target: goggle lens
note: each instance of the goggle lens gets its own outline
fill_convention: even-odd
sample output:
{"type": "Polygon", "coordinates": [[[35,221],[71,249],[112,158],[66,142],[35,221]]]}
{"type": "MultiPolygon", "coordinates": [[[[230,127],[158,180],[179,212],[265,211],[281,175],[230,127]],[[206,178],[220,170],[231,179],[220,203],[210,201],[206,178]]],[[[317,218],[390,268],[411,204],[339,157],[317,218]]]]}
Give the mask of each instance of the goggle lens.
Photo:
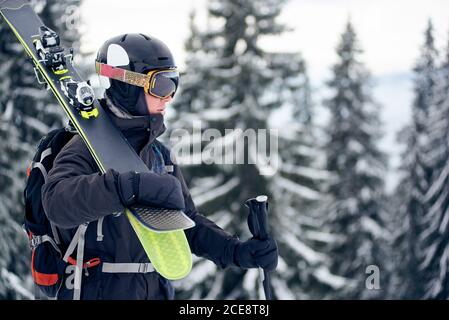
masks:
{"type": "Polygon", "coordinates": [[[179,78],[179,73],[175,71],[162,70],[164,71],[150,71],[149,76],[150,74],[150,81],[148,89],[149,94],[159,98],[166,98],[170,96],[173,97],[177,89],[179,78]]]}

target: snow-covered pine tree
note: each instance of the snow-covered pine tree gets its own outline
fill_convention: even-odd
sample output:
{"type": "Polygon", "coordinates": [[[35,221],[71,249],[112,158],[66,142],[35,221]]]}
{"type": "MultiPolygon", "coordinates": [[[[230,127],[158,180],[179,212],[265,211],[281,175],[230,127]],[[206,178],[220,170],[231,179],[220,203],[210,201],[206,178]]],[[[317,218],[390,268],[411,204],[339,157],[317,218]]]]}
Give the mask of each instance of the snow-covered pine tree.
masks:
{"type": "Polygon", "coordinates": [[[369,87],[369,72],[360,60],[361,52],[352,23],[348,22],[337,49],[338,61],[333,67],[333,75],[328,85],[331,97],[324,102],[331,113],[327,128],[328,140],[325,147],[327,159],[327,168],[334,176],[327,187],[331,199],[325,208],[327,231],[340,239],[328,244],[328,253],[331,258],[330,272],[348,280],[335,298],[379,298],[384,297],[388,274],[388,269],[384,243],[389,236],[385,225],[386,213],[384,206],[384,177],[386,169],[386,158],[376,145],[381,135],[380,128],[379,107],[370,96],[369,87]],[[380,290],[370,290],[366,289],[367,270],[371,274],[376,269],[366,269],[370,266],[377,267],[380,272],[380,288],[377,288],[375,277],[369,284],[380,290]]]}
{"type": "MultiPolygon", "coordinates": [[[[334,289],[340,289],[345,279],[331,274],[327,267],[330,259],[323,252],[327,243],[337,240],[333,235],[323,230],[323,217],[318,215],[317,207],[321,203],[323,195],[321,191],[323,183],[329,179],[328,171],[322,169],[325,167],[324,154],[322,147],[323,143],[318,139],[320,135],[314,120],[314,105],[311,98],[311,88],[305,62],[300,54],[290,53],[272,53],[270,67],[277,72],[270,91],[277,96],[278,102],[284,112],[291,112],[291,118],[279,128],[279,150],[281,162],[277,173],[270,185],[271,191],[276,202],[276,210],[282,213],[282,217],[278,217],[278,229],[284,231],[278,235],[283,244],[291,250],[289,255],[284,256],[284,264],[280,265],[278,274],[281,279],[273,278],[274,285],[289,284],[288,288],[278,291],[286,293],[290,292],[297,299],[314,299],[328,297],[334,289]]],[[[279,298],[289,298],[286,294],[279,298]]]]}
{"type": "Polygon", "coordinates": [[[449,175],[449,147],[448,143],[449,133],[449,44],[443,62],[437,69],[429,109],[429,115],[427,123],[428,140],[427,151],[424,155],[426,168],[432,177],[429,187],[424,198],[426,210],[422,223],[422,231],[420,235],[421,247],[424,255],[420,270],[424,280],[424,298],[449,299],[449,246],[448,242],[449,232],[449,189],[448,185],[449,175]]]}
{"type": "MultiPolygon", "coordinates": [[[[412,123],[401,131],[399,138],[405,145],[401,167],[403,176],[398,186],[396,201],[399,205],[397,213],[398,217],[396,227],[394,246],[396,266],[394,281],[391,290],[393,297],[412,299],[422,298],[429,289],[424,286],[426,278],[430,281],[428,273],[430,266],[430,260],[434,259],[430,251],[424,252],[423,242],[434,238],[429,231],[435,227],[435,222],[440,224],[441,220],[435,220],[425,200],[425,196],[429,189],[432,176],[432,169],[430,164],[438,162],[439,156],[432,156],[441,149],[429,150],[429,117],[431,105],[437,101],[434,95],[437,72],[436,67],[438,55],[434,42],[432,22],[429,20],[425,33],[425,41],[421,48],[421,52],[414,70],[414,89],[415,95],[412,107],[412,123]],[[422,268],[427,269],[424,273],[422,268]]],[[[439,139],[435,134],[435,142],[439,139]]]]}
{"type": "MultiPolygon", "coordinates": [[[[41,86],[37,84],[31,63],[27,62],[25,53],[7,25],[2,21],[0,25],[0,69],[3,75],[0,80],[0,238],[2,248],[0,252],[0,298],[9,299],[30,298],[34,297],[29,291],[31,285],[29,277],[30,273],[29,262],[30,256],[25,234],[21,228],[23,212],[23,192],[26,167],[34,155],[36,144],[51,128],[63,126],[64,122],[63,114],[54,97],[41,86]]],[[[61,1],[51,0],[32,1],[32,5],[46,24],[59,33],[65,45],[71,46],[79,44],[80,37],[76,28],[72,23],[78,18],[80,0],[61,1]]]]}
{"type": "MultiPolygon", "coordinates": [[[[260,1],[256,3],[240,0],[226,1],[211,1],[208,10],[210,18],[209,29],[199,34],[201,46],[189,55],[185,74],[181,81],[180,99],[173,104],[173,109],[181,110],[174,121],[175,127],[181,128],[192,119],[200,120],[202,129],[214,128],[222,135],[207,146],[218,145],[222,142],[227,146],[235,146],[236,141],[242,138],[242,132],[225,132],[225,129],[239,129],[243,131],[250,129],[267,129],[269,117],[272,110],[280,106],[276,95],[269,90],[279,73],[270,66],[270,55],[264,52],[257,41],[264,36],[278,34],[284,29],[276,21],[284,1],[260,1]]],[[[237,159],[245,158],[244,164],[197,163],[187,167],[182,159],[177,159],[183,167],[194,200],[199,211],[218,223],[223,228],[245,240],[250,237],[246,221],[248,211],[243,205],[244,201],[257,195],[270,193],[271,177],[261,175],[257,165],[248,163],[249,156],[254,158],[254,154],[244,155],[239,153],[237,159]]],[[[263,298],[262,289],[259,285],[257,269],[249,270],[231,269],[225,272],[216,269],[214,265],[204,260],[198,260],[195,264],[192,274],[178,286],[179,297],[215,299],[220,298],[263,298]]],[[[275,285],[274,294],[279,297],[296,298],[290,289],[288,280],[296,273],[297,265],[288,265],[283,258],[291,255],[293,244],[286,243],[278,236],[286,230],[279,230],[279,219],[291,219],[282,216],[283,212],[279,210],[274,197],[270,197],[270,225],[280,247],[280,267],[284,271],[282,276],[273,275],[275,285]]],[[[202,154],[204,159],[220,159],[221,153],[210,154],[204,147],[202,154]]],[[[202,143],[196,139],[187,143],[195,151],[194,144],[202,143]]],[[[245,139],[245,154],[249,150],[247,137],[245,139]]]]}

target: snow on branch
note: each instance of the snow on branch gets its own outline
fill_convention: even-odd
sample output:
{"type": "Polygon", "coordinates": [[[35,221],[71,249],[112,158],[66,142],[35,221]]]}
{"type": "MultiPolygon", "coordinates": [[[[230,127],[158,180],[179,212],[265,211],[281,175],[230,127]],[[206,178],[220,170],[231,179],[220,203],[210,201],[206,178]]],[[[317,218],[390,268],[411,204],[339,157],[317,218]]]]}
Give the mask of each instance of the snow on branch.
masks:
{"type": "Polygon", "coordinates": [[[208,109],[204,110],[201,114],[201,118],[207,121],[222,121],[227,120],[238,114],[241,109],[240,105],[235,105],[235,106],[225,109],[227,108],[222,108],[208,109]]]}
{"type": "Polygon", "coordinates": [[[195,197],[206,192],[211,189],[215,188],[223,182],[223,177],[221,176],[214,176],[210,177],[207,177],[195,179],[194,185],[196,186],[190,188],[190,194],[194,197],[195,197]]]}
{"type": "Polygon", "coordinates": [[[434,182],[427,192],[425,196],[425,201],[429,201],[435,194],[438,190],[442,190],[441,189],[446,182],[449,174],[449,162],[447,162],[443,170],[436,181],[434,182]]]}
{"type": "Polygon", "coordinates": [[[23,281],[16,275],[10,272],[4,268],[2,268],[1,273],[2,278],[6,281],[11,288],[20,295],[27,299],[34,300],[34,295],[30,292],[22,285],[23,281]]]}
{"type": "Polygon", "coordinates": [[[280,281],[278,278],[274,277],[271,282],[273,289],[276,294],[277,298],[280,300],[295,300],[296,298],[294,294],[288,287],[284,281],[280,281]]]}
{"type": "Polygon", "coordinates": [[[321,262],[325,261],[325,257],[324,255],[320,253],[315,251],[299,240],[292,234],[290,233],[285,233],[281,235],[281,236],[284,241],[289,244],[290,248],[291,248],[298,254],[304,258],[309,264],[314,265],[321,262]]]}
{"type": "Polygon", "coordinates": [[[202,282],[206,280],[210,276],[215,276],[217,272],[217,266],[209,260],[200,260],[200,262],[196,263],[192,269],[186,281],[179,282],[178,285],[179,286],[186,289],[191,287],[193,284],[197,284],[202,282]]]}
{"type": "Polygon", "coordinates": [[[349,281],[348,279],[335,275],[331,274],[327,267],[322,266],[316,269],[313,276],[315,276],[317,280],[330,286],[334,289],[338,290],[345,286],[349,281]]]}
{"type": "Polygon", "coordinates": [[[249,269],[246,273],[243,280],[243,287],[246,291],[251,292],[255,292],[256,290],[256,286],[259,274],[258,269],[249,269]]]}
{"type": "Polygon", "coordinates": [[[43,135],[47,134],[50,130],[50,128],[44,123],[34,118],[30,117],[26,117],[25,116],[24,121],[29,127],[33,128],[39,132],[43,135]]]}
{"type": "Polygon", "coordinates": [[[283,161],[281,168],[281,169],[284,173],[291,174],[295,174],[312,179],[327,180],[331,177],[331,173],[330,172],[326,170],[322,170],[308,167],[301,166],[297,166],[284,162],[283,161]]]}
{"type": "Polygon", "coordinates": [[[296,194],[301,197],[305,199],[312,200],[319,200],[321,197],[320,193],[314,190],[304,186],[298,184],[292,181],[282,177],[277,176],[275,180],[275,184],[279,187],[296,194]]]}
{"type": "Polygon", "coordinates": [[[206,203],[226,194],[232,190],[234,188],[239,185],[240,181],[239,177],[234,177],[223,185],[201,195],[196,196],[194,199],[195,204],[198,208],[206,203]]]}
{"type": "Polygon", "coordinates": [[[1,118],[6,121],[10,121],[12,118],[14,109],[14,105],[13,100],[9,100],[6,104],[6,108],[1,118]]]}
{"type": "Polygon", "coordinates": [[[217,299],[217,298],[221,293],[223,288],[223,284],[224,276],[225,274],[221,272],[213,276],[215,277],[213,284],[210,289],[208,294],[207,295],[204,299],[205,300],[212,300],[217,299]]]}
{"type": "Polygon", "coordinates": [[[382,238],[386,239],[390,237],[387,231],[382,227],[374,220],[369,217],[365,216],[364,215],[361,219],[361,227],[366,231],[370,233],[375,238],[382,238]]]}
{"type": "Polygon", "coordinates": [[[326,232],[312,231],[308,231],[304,233],[308,239],[324,243],[334,243],[342,240],[342,237],[326,232]]]}

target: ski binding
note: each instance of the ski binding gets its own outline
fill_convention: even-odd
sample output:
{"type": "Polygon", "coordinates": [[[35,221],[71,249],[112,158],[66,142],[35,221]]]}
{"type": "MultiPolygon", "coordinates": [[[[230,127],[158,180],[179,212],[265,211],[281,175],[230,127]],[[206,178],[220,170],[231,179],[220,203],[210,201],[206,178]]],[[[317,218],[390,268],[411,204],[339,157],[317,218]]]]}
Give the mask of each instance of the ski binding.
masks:
{"type": "Polygon", "coordinates": [[[86,119],[94,118],[98,117],[99,113],[98,109],[94,105],[95,96],[94,91],[88,82],[85,81],[81,82],[76,82],[69,78],[69,79],[61,81],[61,88],[64,93],[69,100],[69,103],[76,109],[77,109],[81,116],[86,119]]]}
{"type": "Polygon", "coordinates": [[[58,34],[49,28],[45,26],[40,26],[39,34],[33,42],[36,49],[37,55],[41,58],[40,62],[42,62],[46,67],[51,69],[55,74],[62,74],[67,72],[66,65],[66,57],[64,54],[64,49],[60,45],[60,39],[58,34]]]}

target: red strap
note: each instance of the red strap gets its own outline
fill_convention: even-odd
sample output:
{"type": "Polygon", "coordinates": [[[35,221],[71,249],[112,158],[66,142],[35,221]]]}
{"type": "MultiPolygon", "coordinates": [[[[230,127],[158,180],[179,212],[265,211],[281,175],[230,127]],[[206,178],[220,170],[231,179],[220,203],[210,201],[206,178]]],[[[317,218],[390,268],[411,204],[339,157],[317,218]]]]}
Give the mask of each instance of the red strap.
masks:
{"type": "Polygon", "coordinates": [[[26,172],[26,176],[29,177],[30,176],[32,163],[30,163],[30,164],[27,168],[26,172]]]}
{"type": "MultiPolygon", "coordinates": [[[[94,258],[88,261],[89,262],[83,263],[82,269],[87,268],[94,267],[100,264],[101,262],[100,258],[94,258]]],[[[68,262],[72,265],[76,266],[76,260],[71,257],[69,257],[68,260],[68,262]]]]}

